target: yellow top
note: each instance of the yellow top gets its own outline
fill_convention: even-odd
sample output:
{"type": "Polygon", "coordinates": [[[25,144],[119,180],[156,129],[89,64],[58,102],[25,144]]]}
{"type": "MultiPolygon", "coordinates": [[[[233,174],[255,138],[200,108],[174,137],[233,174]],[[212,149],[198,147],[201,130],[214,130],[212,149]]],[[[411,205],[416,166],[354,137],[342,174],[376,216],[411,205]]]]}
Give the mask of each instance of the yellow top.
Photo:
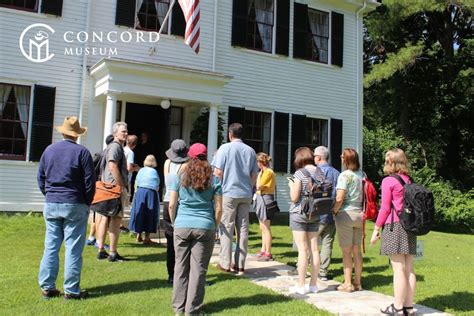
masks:
{"type": "Polygon", "coordinates": [[[276,180],[275,175],[272,169],[268,168],[267,167],[264,171],[260,171],[258,175],[257,180],[256,187],[257,185],[257,191],[256,193],[260,195],[267,194],[274,194],[275,192],[276,180]]]}

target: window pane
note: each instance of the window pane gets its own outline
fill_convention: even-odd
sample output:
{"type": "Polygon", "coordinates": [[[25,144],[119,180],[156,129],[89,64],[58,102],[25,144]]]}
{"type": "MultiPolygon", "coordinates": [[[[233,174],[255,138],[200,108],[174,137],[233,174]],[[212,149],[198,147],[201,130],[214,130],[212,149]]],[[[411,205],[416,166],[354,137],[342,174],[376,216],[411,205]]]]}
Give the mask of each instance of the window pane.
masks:
{"type": "Polygon", "coordinates": [[[14,140],[13,145],[13,149],[12,153],[15,155],[25,155],[26,149],[26,141],[22,140],[14,140]]]}
{"type": "Polygon", "coordinates": [[[10,140],[0,139],[0,154],[11,154],[12,150],[12,141],[10,140]]]}
{"type": "Polygon", "coordinates": [[[5,122],[1,122],[0,129],[0,138],[13,138],[15,126],[18,123],[12,122],[7,122],[3,121],[5,122]]]}

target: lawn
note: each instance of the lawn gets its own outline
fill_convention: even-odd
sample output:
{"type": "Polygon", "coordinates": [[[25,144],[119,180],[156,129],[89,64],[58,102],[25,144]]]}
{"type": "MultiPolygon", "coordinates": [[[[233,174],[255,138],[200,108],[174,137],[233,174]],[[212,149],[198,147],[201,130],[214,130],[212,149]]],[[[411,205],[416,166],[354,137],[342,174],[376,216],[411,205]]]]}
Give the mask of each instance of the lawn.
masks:
{"type": "MultiPolygon", "coordinates": [[[[0,215],[0,247],[1,251],[0,262],[0,288],[3,293],[0,298],[0,315],[64,315],[68,314],[107,315],[115,314],[120,315],[149,315],[153,314],[172,315],[171,302],[172,287],[166,282],[166,249],[160,246],[150,247],[135,244],[133,239],[127,235],[121,235],[120,253],[134,260],[122,263],[103,262],[95,260],[96,250],[92,247],[86,247],[84,254],[84,265],[81,286],[91,292],[91,298],[85,301],[65,301],[61,298],[56,298],[49,301],[42,300],[37,282],[37,273],[43,250],[44,230],[44,222],[40,216],[10,216],[0,215]]],[[[255,285],[246,279],[223,274],[211,267],[207,279],[215,283],[207,288],[203,310],[206,314],[240,315],[283,315],[296,314],[330,315],[304,302],[279,295],[265,288],[255,285]]],[[[62,268],[58,280],[58,287],[62,290],[62,268]]]]}
{"type": "MultiPolygon", "coordinates": [[[[415,262],[415,271],[417,275],[417,282],[416,303],[431,307],[451,313],[474,315],[474,235],[455,234],[436,232],[431,232],[427,235],[418,238],[424,242],[424,257],[420,260],[415,262]]],[[[362,285],[366,289],[386,294],[393,295],[392,279],[393,275],[386,256],[379,255],[380,243],[375,246],[369,246],[369,240],[372,232],[373,224],[369,222],[366,229],[368,237],[364,262],[362,285]]],[[[274,240],[273,245],[273,253],[275,260],[295,266],[297,251],[292,248],[292,240],[289,227],[288,226],[288,214],[279,214],[273,229],[274,240]]],[[[341,252],[336,239],[334,247],[333,260],[330,268],[330,272],[338,281],[343,282],[341,252]]],[[[252,224],[249,246],[252,253],[259,250],[260,243],[257,224],[252,224]]]]}

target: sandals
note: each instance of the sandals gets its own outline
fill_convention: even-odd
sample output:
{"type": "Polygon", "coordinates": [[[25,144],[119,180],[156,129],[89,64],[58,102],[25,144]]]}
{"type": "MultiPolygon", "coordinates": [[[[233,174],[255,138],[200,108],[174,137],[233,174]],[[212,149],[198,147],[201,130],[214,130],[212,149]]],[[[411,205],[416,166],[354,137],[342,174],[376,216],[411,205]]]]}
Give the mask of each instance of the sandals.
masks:
{"type": "Polygon", "coordinates": [[[393,303],[392,304],[385,308],[384,310],[380,309],[380,312],[387,315],[405,315],[405,308],[400,309],[396,309],[393,303]]]}
{"type": "Polygon", "coordinates": [[[363,291],[363,289],[361,285],[362,284],[354,284],[356,283],[353,284],[354,290],[355,291],[363,291]]]}
{"type": "Polygon", "coordinates": [[[414,316],[417,314],[415,314],[413,306],[405,307],[405,306],[403,307],[404,315],[410,316],[414,316]]]}
{"type": "Polygon", "coordinates": [[[338,291],[345,292],[349,293],[354,292],[354,286],[351,284],[347,284],[341,283],[343,284],[340,284],[337,288],[338,291]]]}

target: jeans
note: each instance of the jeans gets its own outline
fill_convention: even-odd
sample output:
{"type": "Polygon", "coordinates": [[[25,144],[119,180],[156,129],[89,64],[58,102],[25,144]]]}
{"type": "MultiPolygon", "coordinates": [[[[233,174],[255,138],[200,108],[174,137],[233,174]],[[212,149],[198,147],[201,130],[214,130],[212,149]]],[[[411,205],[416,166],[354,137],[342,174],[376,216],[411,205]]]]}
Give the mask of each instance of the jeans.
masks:
{"type": "Polygon", "coordinates": [[[60,203],[46,203],[44,209],[44,217],[46,228],[43,257],[40,266],[39,275],[38,277],[41,290],[49,290],[56,289],[56,281],[59,269],[59,253],[63,240],[65,245],[64,289],[64,293],[69,294],[80,294],[80,278],[82,266],[82,254],[85,244],[87,222],[89,211],[89,207],[84,204],[60,203]]]}

